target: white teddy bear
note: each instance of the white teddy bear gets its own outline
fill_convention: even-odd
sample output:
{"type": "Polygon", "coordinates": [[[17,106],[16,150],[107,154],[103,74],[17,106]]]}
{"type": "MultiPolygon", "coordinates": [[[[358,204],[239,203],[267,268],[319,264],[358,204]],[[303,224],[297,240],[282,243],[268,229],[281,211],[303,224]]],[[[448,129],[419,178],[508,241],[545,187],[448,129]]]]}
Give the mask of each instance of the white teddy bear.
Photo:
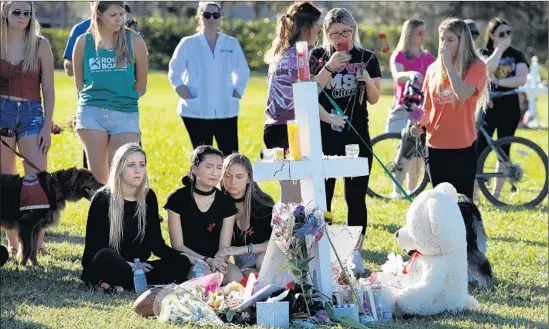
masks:
{"type": "Polygon", "coordinates": [[[474,310],[478,309],[478,302],[468,294],[466,235],[464,221],[457,203],[457,191],[450,183],[441,183],[434,189],[423,192],[414,200],[407,213],[405,226],[395,233],[400,247],[408,251],[416,250],[397,278],[390,279],[393,284],[386,289],[393,301],[394,309],[393,314],[397,315],[401,314],[432,315],[447,311],[474,310]],[[400,287],[394,287],[394,281],[399,283],[400,287]]]}

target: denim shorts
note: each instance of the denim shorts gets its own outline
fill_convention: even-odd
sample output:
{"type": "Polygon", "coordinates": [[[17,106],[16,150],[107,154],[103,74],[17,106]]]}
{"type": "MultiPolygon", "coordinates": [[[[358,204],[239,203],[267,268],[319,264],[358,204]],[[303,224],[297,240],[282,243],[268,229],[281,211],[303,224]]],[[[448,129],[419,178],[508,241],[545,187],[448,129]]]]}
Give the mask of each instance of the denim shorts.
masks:
{"type": "Polygon", "coordinates": [[[23,137],[39,134],[44,122],[44,116],[42,106],[40,102],[27,100],[23,101],[12,100],[4,97],[0,97],[0,128],[8,128],[14,132],[17,140],[23,137]]]}
{"type": "Polygon", "coordinates": [[[77,111],[76,126],[75,130],[84,129],[97,130],[104,131],[111,135],[123,133],[135,133],[140,134],[139,121],[139,112],[130,112],[132,113],[111,110],[95,106],[86,105],[84,106],[79,106],[77,111]]]}

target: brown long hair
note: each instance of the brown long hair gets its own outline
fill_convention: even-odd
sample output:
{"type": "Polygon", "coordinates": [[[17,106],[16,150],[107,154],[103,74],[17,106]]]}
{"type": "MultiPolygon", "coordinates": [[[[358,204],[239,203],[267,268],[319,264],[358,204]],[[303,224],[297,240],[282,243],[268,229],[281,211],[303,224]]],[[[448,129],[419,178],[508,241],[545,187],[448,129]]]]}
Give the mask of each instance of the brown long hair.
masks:
{"type": "MultiPolygon", "coordinates": [[[[40,26],[36,20],[35,7],[34,3],[31,1],[27,1],[31,8],[30,10],[31,14],[28,25],[25,30],[25,52],[23,62],[23,71],[25,72],[37,70],[39,61],[38,51],[41,39],[40,26]]],[[[8,17],[12,4],[16,1],[0,1],[0,14],[2,21],[0,25],[0,57],[7,60],[8,56],[8,34],[9,30],[8,17]]]]}
{"type": "MultiPolygon", "coordinates": [[[[271,196],[264,192],[253,179],[253,167],[249,158],[242,154],[234,153],[225,158],[223,165],[222,178],[220,184],[222,190],[225,191],[223,179],[227,170],[234,164],[240,164],[245,168],[249,179],[249,183],[246,188],[244,199],[244,215],[242,218],[244,222],[242,227],[247,227],[251,220],[252,206],[252,201],[255,201],[260,204],[265,206],[272,207],[274,206],[274,201],[271,196]]],[[[245,230],[242,234],[246,234],[245,230]]]]}
{"type": "Polygon", "coordinates": [[[424,26],[426,24],[422,20],[413,18],[405,21],[402,26],[400,38],[396,47],[394,51],[402,51],[408,59],[412,59],[414,56],[412,53],[413,40],[414,34],[417,28],[424,26]]]}
{"type": "Polygon", "coordinates": [[[510,26],[508,21],[504,19],[499,17],[495,17],[490,20],[487,25],[485,35],[485,48],[489,50],[490,51],[494,50],[494,46],[492,38],[491,39],[490,34],[493,34],[497,28],[501,25],[506,25],[510,26]]]}
{"type": "Polygon", "coordinates": [[[264,56],[264,60],[266,64],[276,63],[284,53],[306,33],[312,30],[314,26],[319,20],[322,12],[319,9],[309,2],[298,2],[289,6],[285,12],[279,14],[277,18],[276,36],[275,37],[270,48],[264,56]]]}
{"type": "MultiPolygon", "coordinates": [[[[91,23],[89,31],[92,33],[95,43],[97,51],[99,50],[102,40],[99,30],[100,23],[99,16],[103,13],[111,6],[118,6],[125,9],[125,1],[94,1],[91,7],[92,14],[91,15],[91,23]]],[[[115,59],[117,67],[122,67],[127,64],[131,63],[133,59],[129,51],[128,43],[132,40],[126,40],[126,33],[129,29],[123,26],[120,31],[115,34],[115,59]]]]}

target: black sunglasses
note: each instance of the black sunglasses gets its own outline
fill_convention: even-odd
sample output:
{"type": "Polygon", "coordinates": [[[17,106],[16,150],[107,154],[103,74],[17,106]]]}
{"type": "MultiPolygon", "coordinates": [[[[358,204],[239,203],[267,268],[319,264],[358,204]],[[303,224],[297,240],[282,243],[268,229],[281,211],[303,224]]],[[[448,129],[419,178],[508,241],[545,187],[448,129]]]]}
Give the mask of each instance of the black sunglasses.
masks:
{"type": "Polygon", "coordinates": [[[222,15],[218,12],[213,13],[207,12],[203,12],[202,16],[206,19],[210,19],[212,17],[216,20],[220,18],[221,16],[222,15]]]}
{"type": "Polygon", "coordinates": [[[508,31],[500,32],[499,35],[500,38],[504,38],[506,35],[509,36],[513,33],[512,32],[511,30],[506,30],[508,31]]]}
{"type": "Polygon", "coordinates": [[[13,16],[20,17],[21,15],[28,18],[29,17],[31,16],[31,11],[28,10],[22,11],[18,9],[14,9],[16,10],[11,11],[11,13],[13,16]]]}

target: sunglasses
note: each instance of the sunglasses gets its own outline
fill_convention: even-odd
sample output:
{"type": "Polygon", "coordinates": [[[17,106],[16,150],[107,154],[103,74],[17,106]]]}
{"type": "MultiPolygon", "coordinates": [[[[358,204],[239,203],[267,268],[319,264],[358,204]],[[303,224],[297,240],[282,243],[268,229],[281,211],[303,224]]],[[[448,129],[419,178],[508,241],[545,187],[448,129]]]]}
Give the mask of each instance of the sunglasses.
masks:
{"type": "Polygon", "coordinates": [[[213,13],[208,12],[204,12],[202,15],[205,19],[209,19],[213,17],[213,19],[217,20],[218,19],[221,17],[221,13],[217,12],[213,13]]]}
{"type": "Polygon", "coordinates": [[[130,28],[137,27],[138,24],[136,20],[132,19],[133,20],[127,20],[125,23],[126,27],[132,29],[130,28]]]}
{"type": "Polygon", "coordinates": [[[506,30],[508,31],[501,32],[498,34],[500,38],[504,38],[506,35],[509,36],[513,33],[512,32],[511,30],[506,30]]]}
{"type": "Polygon", "coordinates": [[[31,12],[28,10],[22,11],[18,9],[14,9],[16,10],[11,11],[11,15],[18,17],[23,16],[27,18],[31,16],[31,12]]]}

